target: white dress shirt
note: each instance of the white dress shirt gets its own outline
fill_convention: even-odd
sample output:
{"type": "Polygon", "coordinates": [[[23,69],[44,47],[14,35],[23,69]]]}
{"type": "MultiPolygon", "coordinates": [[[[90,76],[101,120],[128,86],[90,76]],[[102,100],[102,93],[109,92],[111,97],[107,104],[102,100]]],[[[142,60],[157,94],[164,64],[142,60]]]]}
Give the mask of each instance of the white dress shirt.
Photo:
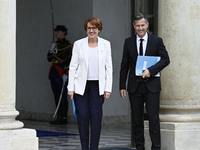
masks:
{"type": "MultiPolygon", "coordinates": [[[[143,43],[143,56],[145,56],[146,49],[148,37],[148,36],[147,32],[143,38],[142,37],[143,41],[142,45],[143,43]]],[[[138,54],[139,56],[140,42],[141,42],[140,39],[142,38],[138,37],[138,34],[137,36],[137,40],[136,38],[137,44],[137,48],[138,54]]]]}

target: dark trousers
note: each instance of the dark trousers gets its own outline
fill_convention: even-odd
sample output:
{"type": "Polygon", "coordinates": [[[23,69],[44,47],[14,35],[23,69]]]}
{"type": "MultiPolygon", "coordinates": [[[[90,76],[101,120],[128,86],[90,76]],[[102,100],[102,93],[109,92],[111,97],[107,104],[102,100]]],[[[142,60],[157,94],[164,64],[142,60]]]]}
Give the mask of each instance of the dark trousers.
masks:
{"type": "MultiPolygon", "coordinates": [[[[54,66],[53,66],[51,70],[50,77],[51,87],[54,95],[56,107],[58,104],[59,99],[60,97],[61,91],[62,89],[63,81],[59,74],[54,66]]],[[[59,109],[58,110],[58,116],[61,117],[65,117],[67,118],[68,105],[67,94],[67,84],[65,84],[63,92],[62,98],[59,109]]]]}
{"type": "Polygon", "coordinates": [[[129,97],[130,101],[133,120],[133,133],[137,150],[143,150],[145,149],[144,144],[145,144],[144,135],[144,102],[146,105],[146,110],[149,123],[149,132],[152,143],[152,150],[160,150],[161,143],[160,140],[160,130],[159,111],[159,107],[160,103],[159,102],[160,92],[155,93],[151,93],[147,88],[144,82],[140,82],[142,83],[139,83],[138,87],[135,93],[129,93],[129,97]]]}
{"type": "Polygon", "coordinates": [[[88,150],[89,148],[89,124],[91,127],[90,148],[90,150],[98,150],[99,141],[100,137],[101,128],[102,114],[102,106],[104,101],[103,99],[103,95],[99,96],[99,90],[98,81],[87,81],[87,82],[84,94],[83,96],[81,95],[75,94],[75,101],[77,117],[78,126],[80,138],[81,142],[82,150],[88,150]]]}
{"type": "MultiPolygon", "coordinates": [[[[55,99],[59,99],[60,96],[63,83],[62,77],[61,77],[54,66],[53,65],[51,70],[50,77],[51,86],[55,99]]],[[[65,84],[62,98],[65,99],[67,98],[67,84],[65,84]]]]}

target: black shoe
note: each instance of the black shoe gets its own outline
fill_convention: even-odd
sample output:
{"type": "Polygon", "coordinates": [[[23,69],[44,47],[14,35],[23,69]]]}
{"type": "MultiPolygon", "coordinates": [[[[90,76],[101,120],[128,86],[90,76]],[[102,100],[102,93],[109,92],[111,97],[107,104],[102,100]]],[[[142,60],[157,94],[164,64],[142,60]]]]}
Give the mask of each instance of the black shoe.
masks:
{"type": "Polygon", "coordinates": [[[57,124],[58,120],[57,118],[56,120],[52,121],[50,121],[50,124],[57,124]]]}
{"type": "Polygon", "coordinates": [[[64,117],[60,120],[58,120],[58,124],[67,124],[68,122],[67,118],[64,117]]]}
{"type": "Polygon", "coordinates": [[[67,118],[63,117],[64,118],[57,117],[59,118],[54,121],[51,121],[50,124],[58,125],[67,124],[68,120],[67,122],[67,118]]]}

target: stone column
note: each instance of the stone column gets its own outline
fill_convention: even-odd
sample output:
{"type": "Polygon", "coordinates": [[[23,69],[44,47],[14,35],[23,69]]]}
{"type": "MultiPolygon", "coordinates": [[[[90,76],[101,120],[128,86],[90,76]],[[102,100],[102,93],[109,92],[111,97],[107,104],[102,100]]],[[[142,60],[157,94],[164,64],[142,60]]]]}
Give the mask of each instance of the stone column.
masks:
{"type": "Polygon", "coordinates": [[[200,0],[191,0],[187,1],[183,0],[163,0],[159,1],[158,24],[158,32],[160,37],[162,37],[169,54],[171,62],[169,66],[164,70],[162,72],[162,76],[161,78],[162,82],[161,101],[160,110],[161,130],[162,150],[182,150],[186,149],[191,150],[196,150],[200,148],[200,144],[198,139],[200,139],[200,69],[200,65],[199,61],[200,55],[200,42],[199,38],[200,34],[199,26],[200,22],[200,0]]]}
{"type": "Polygon", "coordinates": [[[35,130],[27,129],[23,129],[23,123],[14,119],[20,113],[15,109],[16,91],[16,0],[0,0],[0,21],[1,25],[0,30],[0,145],[0,149],[5,150],[38,150],[38,140],[35,130]]]}
{"type": "Polygon", "coordinates": [[[180,0],[164,0],[159,3],[159,35],[163,38],[170,57],[171,63],[167,69],[163,71],[162,82],[161,108],[160,117],[161,121],[167,121],[194,122],[200,122],[200,69],[199,65],[200,51],[200,43],[199,38],[200,32],[199,28],[200,20],[200,0],[192,0],[188,1],[180,0]]]}

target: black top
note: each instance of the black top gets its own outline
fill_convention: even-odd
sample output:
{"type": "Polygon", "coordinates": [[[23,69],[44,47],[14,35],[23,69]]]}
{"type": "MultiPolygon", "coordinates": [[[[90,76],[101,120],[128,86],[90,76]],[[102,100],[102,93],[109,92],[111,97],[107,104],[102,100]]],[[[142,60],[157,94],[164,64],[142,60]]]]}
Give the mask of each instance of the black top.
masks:
{"type": "Polygon", "coordinates": [[[68,69],[69,71],[69,65],[71,60],[72,54],[72,43],[64,38],[63,39],[57,40],[56,43],[57,50],[57,54],[55,54],[48,52],[47,56],[47,60],[53,64],[54,66],[54,64],[63,69],[64,69],[64,73],[65,75],[68,69]]]}

